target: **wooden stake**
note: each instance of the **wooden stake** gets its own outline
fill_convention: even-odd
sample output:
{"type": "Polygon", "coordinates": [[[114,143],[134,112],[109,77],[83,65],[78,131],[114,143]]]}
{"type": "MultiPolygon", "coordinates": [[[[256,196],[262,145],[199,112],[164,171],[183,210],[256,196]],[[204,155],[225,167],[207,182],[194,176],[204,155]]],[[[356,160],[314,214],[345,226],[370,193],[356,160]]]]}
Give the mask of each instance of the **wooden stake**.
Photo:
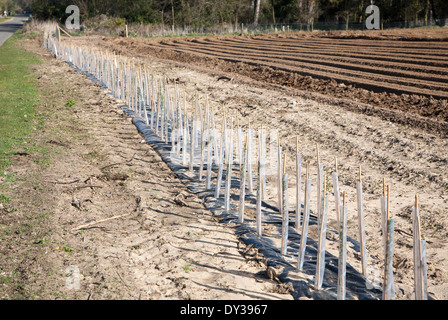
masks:
{"type": "Polygon", "coordinates": [[[59,26],[57,26],[58,40],[59,42],[63,42],[62,41],[60,30],[61,30],[59,26]]]}

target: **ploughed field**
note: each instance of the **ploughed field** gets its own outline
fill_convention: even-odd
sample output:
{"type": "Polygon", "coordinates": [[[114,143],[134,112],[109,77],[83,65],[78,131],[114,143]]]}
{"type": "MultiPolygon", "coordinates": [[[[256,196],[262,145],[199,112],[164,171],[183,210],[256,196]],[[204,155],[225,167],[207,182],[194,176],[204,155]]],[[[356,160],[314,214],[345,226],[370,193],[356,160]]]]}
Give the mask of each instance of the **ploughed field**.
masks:
{"type": "Polygon", "coordinates": [[[143,51],[164,59],[169,59],[221,71],[238,73],[256,80],[326,95],[331,99],[346,99],[369,105],[362,107],[357,106],[361,111],[379,114],[399,122],[408,122],[437,131],[447,132],[448,110],[448,30],[414,29],[397,31],[346,33],[289,33],[254,35],[148,39],[130,39],[116,38],[112,41],[116,49],[121,46],[129,50],[138,49],[139,54],[143,51]]]}

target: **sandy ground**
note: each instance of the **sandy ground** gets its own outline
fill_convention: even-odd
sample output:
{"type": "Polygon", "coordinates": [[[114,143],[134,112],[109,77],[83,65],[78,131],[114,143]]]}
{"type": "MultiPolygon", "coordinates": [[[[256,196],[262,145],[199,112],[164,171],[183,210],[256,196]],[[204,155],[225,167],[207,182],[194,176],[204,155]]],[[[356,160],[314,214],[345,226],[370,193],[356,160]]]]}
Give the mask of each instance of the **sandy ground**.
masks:
{"type": "Polygon", "coordinates": [[[33,153],[27,152],[19,153],[8,171],[16,176],[16,182],[9,192],[12,201],[2,208],[1,225],[3,240],[0,248],[2,253],[1,276],[14,279],[0,286],[1,299],[154,299],[187,299],[210,300],[239,299],[292,299],[288,287],[267,276],[263,257],[253,248],[246,248],[233,231],[233,227],[218,222],[195,195],[189,192],[149,145],[145,144],[131,121],[107,93],[84,76],[75,72],[66,64],[55,59],[39,47],[39,41],[23,40],[25,47],[42,57],[43,64],[32,66],[33,73],[43,94],[42,104],[37,107],[38,116],[45,117],[45,126],[31,141],[48,147],[46,165],[42,166],[33,153]],[[40,219],[37,227],[24,230],[23,224],[31,225],[30,219],[40,219]],[[65,106],[73,98],[75,105],[65,106]]]}
{"type": "MultiPolygon", "coordinates": [[[[234,72],[222,72],[184,62],[175,62],[148,55],[148,51],[139,51],[140,46],[129,47],[128,54],[149,67],[157,74],[162,74],[172,81],[177,80],[191,96],[198,93],[202,100],[207,96],[218,117],[225,111],[229,114],[238,114],[243,125],[250,123],[255,128],[260,126],[280,130],[281,143],[287,155],[290,178],[290,195],[295,194],[294,165],[296,135],[298,136],[303,159],[310,162],[314,187],[316,180],[316,147],[318,143],[324,168],[330,172],[334,170],[334,161],[337,156],[342,189],[347,192],[349,206],[348,228],[349,236],[358,240],[356,200],[356,182],[359,164],[362,166],[368,259],[373,278],[382,278],[384,256],[381,241],[380,220],[380,199],[383,177],[391,187],[391,213],[395,220],[394,271],[397,299],[413,299],[413,273],[411,211],[414,201],[415,193],[419,195],[422,219],[422,233],[427,242],[428,288],[430,295],[438,299],[448,298],[446,235],[448,204],[448,192],[447,188],[448,174],[446,170],[448,141],[434,132],[386,121],[379,116],[371,116],[347,110],[342,104],[332,104],[323,96],[254,80],[234,72]]],[[[360,255],[352,249],[348,253],[348,262],[360,271],[361,266],[360,255]]],[[[275,178],[271,177],[269,196],[270,203],[277,204],[277,198],[275,178]]],[[[96,41],[88,40],[102,47],[113,49],[106,37],[96,41]]],[[[337,256],[337,242],[332,238],[328,243],[328,251],[337,256]]],[[[334,209],[329,214],[329,224],[336,228],[334,209]]],[[[77,39],[76,44],[85,44],[85,39],[77,39]]],[[[315,191],[311,207],[316,208],[315,191]]],[[[330,198],[330,208],[334,208],[334,200],[330,198]]],[[[317,230],[310,230],[311,235],[316,237],[317,230]]],[[[295,201],[291,195],[290,203],[295,201]]]]}
{"type": "MultiPolygon", "coordinates": [[[[38,40],[26,42],[28,49],[42,55],[46,64],[34,67],[40,83],[54,99],[75,97],[76,104],[68,110],[62,101],[53,105],[48,127],[62,125],[67,131],[57,137],[56,147],[61,153],[39,178],[44,190],[25,184],[18,189],[24,196],[46,199],[45,209],[53,212],[50,224],[53,232],[41,258],[53,264],[51,276],[45,276],[46,268],[26,282],[30,288],[47,296],[58,292],[70,298],[85,299],[187,299],[259,299],[291,299],[287,287],[267,279],[262,257],[253,252],[244,258],[244,247],[228,226],[217,223],[196,197],[184,188],[150,147],[144,143],[129,119],[123,115],[116,102],[82,76],[71,71],[67,65],[53,59],[37,46],[38,40]],[[67,266],[76,266],[81,274],[80,290],[66,289],[67,266]],[[188,206],[181,206],[173,200],[182,193],[188,206]],[[128,215],[101,223],[94,222],[124,214],[128,215]],[[72,230],[89,222],[93,225],[79,230],[72,230]]],[[[416,192],[420,196],[423,236],[427,240],[428,292],[436,299],[448,299],[448,274],[446,242],[448,195],[446,187],[447,140],[427,131],[386,121],[380,118],[349,111],[341,106],[322,102],[318,95],[312,96],[301,91],[256,81],[234,73],[211,72],[201,67],[133,54],[153,71],[181,83],[189,94],[208,98],[218,116],[224,110],[241,114],[241,123],[280,129],[282,144],[287,153],[288,170],[293,177],[295,144],[298,135],[304,160],[310,162],[314,187],[316,178],[316,144],[319,145],[322,161],[326,169],[333,170],[336,156],[342,189],[347,192],[349,205],[348,230],[350,237],[357,239],[355,188],[358,166],[362,165],[364,186],[368,261],[374,277],[381,277],[384,256],[381,241],[379,203],[383,177],[391,187],[391,214],[395,219],[394,276],[397,299],[413,299],[413,268],[410,212],[416,192]],[[222,80],[223,74],[232,80],[222,80]]],[[[361,265],[359,254],[350,247],[347,261],[359,270],[361,265]]],[[[276,204],[275,182],[271,176],[267,201],[276,204]]],[[[337,239],[328,239],[328,252],[337,255],[337,239]]],[[[335,217],[333,209],[329,214],[330,227],[335,228],[335,217]]],[[[31,175],[16,166],[17,175],[31,175]]],[[[290,192],[294,194],[295,181],[290,179],[290,192]]],[[[23,265],[23,275],[34,265],[23,265]]],[[[316,230],[310,228],[310,236],[315,238],[316,230]]],[[[310,205],[315,208],[315,191],[310,205]]],[[[21,249],[13,245],[10,254],[21,249]]],[[[334,200],[330,198],[330,208],[334,208],[334,200]]],[[[24,164],[31,162],[24,157],[24,164]]]]}

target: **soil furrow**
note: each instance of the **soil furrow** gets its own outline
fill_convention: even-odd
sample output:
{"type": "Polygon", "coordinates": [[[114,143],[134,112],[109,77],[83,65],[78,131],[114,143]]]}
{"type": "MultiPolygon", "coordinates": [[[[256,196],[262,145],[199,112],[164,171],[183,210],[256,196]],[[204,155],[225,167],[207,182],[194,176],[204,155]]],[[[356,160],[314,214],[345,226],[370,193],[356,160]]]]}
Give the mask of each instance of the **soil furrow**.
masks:
{"type": "Polygon", "coordinates": [[[300,56],[294,55],[294,52],[280,52],[273,50],[265,53],[260,51],[256,48],[251,48],[240,46],[228,46],[211,43],[197,42],[185,43],[176,41],[167,45],[190,47],[191,43],[195,44],[191,47],[196,47],[201,46],[201,50],[208,50],[212,52],[218,52],[254,57],[261,57],[267,60],[275,59],[285,61],[285,63],[298,62],[303,62],[303,66],[311,66],[315,64],[319,66],[323,65],[356,71],[372,72],[380,74],[392,76],[425,80],[425,83],[434,82],[435,86],[438,81],[442,87],[448,86],[448,70],[433,69],[442,73],[442,76],[435,75],[427,68],[417,68],[414,73],[413,70],[408,70],[411,66],[402,63],[402,68],[398,65],[394,63],[373,63],[367,59],[361,59],[347,58],[343,59],[334,57],[329,58],[325,56],[306,54],[300,53],[300,56]],[[391,68],[398,70],[391,70],[391,68]]]}
{"type": "MultiPolygon", "coordinates": [[[[327,68],[323,72],[321,68],[313,66],[315,70],[311,69],[309,64],[304,67],[300,67],[270,60],[238,58],[238,57],[233,58],[229,55],[217,53],[210,53],[204,50],[187,47],[182,48],[178,46],[172,46],[171,50],[183,52],[183,53],[198,54],[204,57],[209,56],[226,61],[237,63],[239,62],[255,66],[259,65],[272,68],[278,70],[297,73],[305,76],[309,76],[320,79],[334,79],[339,82],[354,85],[361,88],[378,92],[389,92],[398,94],[402,93],[424,95],[431,96],[435,98],[445,99],[448,98],[448,93],[441,90],[443,88],[431,86],[421,82],[420,85],[425,88],[415,88],[413,81],[401,81],[393,77],[383,76],[378,76],[364,72],[355,73],[355,74],[336,68],[327,68]],[[386,84],[383,80],[387,80],[391,81],[386,84]]],[[[161,48],[165,48],[162,44],[161,48]]]]}
{"type": "MultiPolygon", "coordinates": [[[[327,46],[305,46],[286,48],[286,49],[281,46],[263,45],[256,44],[254,45],[244,43],[244,41],[238,39],[232,40],[216,40],[203,39],[196,42],[211,44],[218,44],[227,47],[243,48],[245,49],[249,48],[262,52],[270,52],[278,54],[286,53],[291,54],[309,55],[313,57],[322,57],[322,59],[347,59],[347,61],[368,61],[373,64],[376,60],[379,65],[389,65],[395,68],[401,67],[405,70],[415,68],[418,70],[429,71],[436,73],[447,74],[448,63],[446,58],[431,57],[431,61],[426,57],[412,55],[412,58],[407,58],[407,55],[399,56],[391,56],[390,52],[386,52],[382,54],[377,52],[373,53],[369,50],[363,51],[359,50],[354,52],[348,51],[341,51],[339,47],[332,49],[327,46]]],[[[172,42],[179,42],[177,39],[172,42]]]]}
{"type": "MultiPolygon", "coordinates": [[[[356,51],[366,49],[372,49],[388,51],[400,52],[409,54],[410,53],[414,54],[419,53],[423,55],[428,55],[440,51],[441,54],[447,55],[447,46],[445,42],[443,45],[436,46],[430,42],[421,42],[415,43],[415,46],[405,45],[397,45],[397,42],[391,41],[361,40],[354,40],[350,42],[335,40],[331,38],[310,38],[305,40],[299,39],[284,38],[274,39],[258,39],[254,36],[251,40],[262,42],[270,43],[273,45],[285,45],[289,46],[297,44],[306,44],[324,46],[336,46],[340,48],[348,49],[356,51]]],[[[402,43],[406,45],[410,43],[402,43]]]]}

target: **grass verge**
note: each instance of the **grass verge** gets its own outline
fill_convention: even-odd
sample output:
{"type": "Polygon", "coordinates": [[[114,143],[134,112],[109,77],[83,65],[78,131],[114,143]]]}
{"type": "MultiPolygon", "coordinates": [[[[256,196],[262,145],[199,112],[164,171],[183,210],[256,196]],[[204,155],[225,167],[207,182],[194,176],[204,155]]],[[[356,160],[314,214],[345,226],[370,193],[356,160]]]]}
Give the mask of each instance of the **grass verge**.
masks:
{"type": "Polygon", "coordinates": [[[0,48],[0,170],[10,164],[10,159],[17,147],[25,141],[26,137],[32,130],[34,125],[33,120],[35,113],[34,107],[38,101],[38,92],[34,80],[30,75],[30,70],[29,65],[40,63],[39,59],[31,53],[19,48],[17,42],[21,35],[15,34],[4,43],[0,48]]]}
{"type": "MultiPolygon", "coordinates": [[[[22,177],[18,181],[13,169],[14,166],[23,167],[23,163],[18,165],[14,159],[23,154],[22,149],[27,149],[34,143],[29,143],[42,121],[36,113],[35,107],[39,104],[40,95],[36,80],[31,65],[41,64],[41,60],[32,53],[22,49],[21,39],[25,36],[18,31],[0,47],[0,254],[4,259],[0,264],[0,295],[2,299],[23,299],[35,297],[39,293],[28,290],[27,279],[31,277],[32,272],[28,261],[37,261],[36,246],[43,246],[34,239],[48,237],[46,222],[49,218],[50,213],[33,207],[34,210],[25,210],[26,207],[31,205],[28,197],[34,194],[23,187],[25,182],[22,177]]],[[[31,173],[25,170],[25,177],[31,173]]]]}

